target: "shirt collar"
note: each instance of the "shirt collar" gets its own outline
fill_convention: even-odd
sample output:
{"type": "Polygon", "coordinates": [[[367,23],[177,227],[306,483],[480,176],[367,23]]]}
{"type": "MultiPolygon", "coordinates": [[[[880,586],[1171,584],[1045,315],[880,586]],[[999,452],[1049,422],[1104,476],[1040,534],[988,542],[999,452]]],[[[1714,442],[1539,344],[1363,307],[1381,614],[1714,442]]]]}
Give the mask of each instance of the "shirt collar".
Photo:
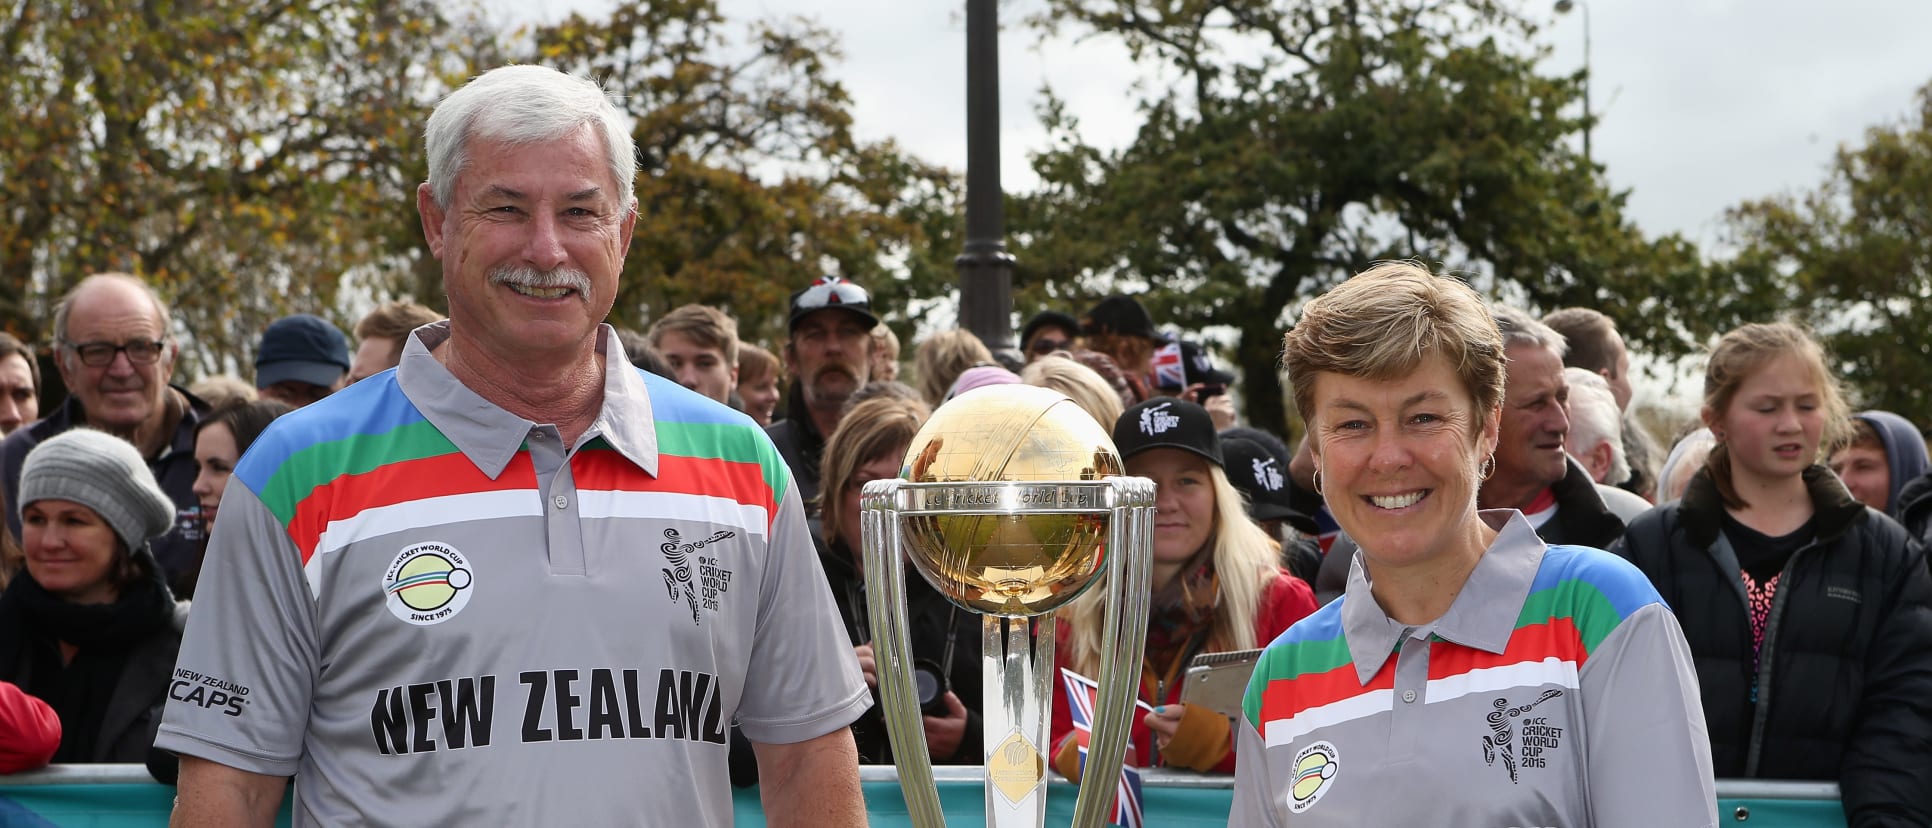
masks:
{"type": "MultiPolygon", "coordinates": [[[[506,411],[462,384],[431,352],[449,339],[450,323],[445,321],[419,327],[407,339],[397,371],[397,381],[402,391],[433,426],[454,444],[477,468],[493,479],[500,475],[538,423],[506,411]]],[[[611,325],[599,326],[596,352],[605,356],[604,391],[598,415],[577,444],[577,448],[599,436],[652,477],[658,474],[658,449],[650,397],[641,374],[631,366],[611,325]]]]}
{"type": "MultiPolygon", "coordinates": [[[[1504,652],[1547,547],[1519,511],[1512,509],[1478,511],[1478,517],[1498,533],[1466,580],[1448,611],[1434,625],[1434,634],[1463,646],[1494,653],[1504,652]]],[[[1371,592],[1372,586],[1358,552],[1351,564],[1341,613],[1345,637],[1361,683],[1365,685],[1377,674],[1398,645],[1406,627],[1384,613],[1371,592]]]]}

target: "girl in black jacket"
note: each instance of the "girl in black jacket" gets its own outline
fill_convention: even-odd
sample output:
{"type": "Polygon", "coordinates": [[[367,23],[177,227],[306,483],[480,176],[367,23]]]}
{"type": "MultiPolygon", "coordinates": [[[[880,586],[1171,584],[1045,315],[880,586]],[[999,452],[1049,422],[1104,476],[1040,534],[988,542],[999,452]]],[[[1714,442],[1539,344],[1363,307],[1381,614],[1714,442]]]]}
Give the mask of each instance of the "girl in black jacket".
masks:
{"type": "Polygon", "coordinates": [[[1680,499],[1634,519],[1616,550],[1644,571],[1674,610],[1695,658],[1717,777],[1837,780],[1850,827],[1932,824],[1932,619],[1932,584],[1919,548],[1896,523],[1858,503],[1819,461],[1822,448],[1839,439],[1848,414],[1818,345],[1796,325],[1753,325],[1734,330],[1720,341],[1707,366],[1701,417],[1718,442],[1680,499]]]}

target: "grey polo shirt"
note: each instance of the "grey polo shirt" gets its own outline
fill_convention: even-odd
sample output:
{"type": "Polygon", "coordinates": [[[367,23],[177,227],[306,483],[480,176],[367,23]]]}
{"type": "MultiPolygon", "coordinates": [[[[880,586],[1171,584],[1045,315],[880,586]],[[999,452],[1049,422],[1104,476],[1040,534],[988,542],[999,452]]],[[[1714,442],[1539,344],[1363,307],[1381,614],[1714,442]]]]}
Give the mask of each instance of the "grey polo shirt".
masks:
{"type": "Polygon", "coordinates": [[[412,334],[400,366],[278,420],[247,452],[228,487],[183,643],[157,746],[257,773],[295,776],[295,825],[731,825],[727,730],[735,720],[754,742],[797,743],[845,727],[870,704],[817,562],[790,474],[761,430],[746,416],[629,366],[608,326],[599,335],[607,367],[602,410],[575,446],[563,446],[556,428],[510,415],[463,386],[431,353],[449,334],[442,324],[412,334]]]}
{"type": "Polygon", "coordinates": [[[1353,563],[1345,596],[1298,623],[1267,648],[1250,685],[1237,739],[1237,775],[1231,826],[1300,826],[1713,826],[1716,819],[1711,761],[1692,662],[1675,619],[1643,575],[1627,562],[1596,549],[1544,545],[1518,511],[1498,510],[1479,513],[1499,533],[1445,614],[1424,631],[1403,626],[1380,610],[1360,559],[1353,563]]]}

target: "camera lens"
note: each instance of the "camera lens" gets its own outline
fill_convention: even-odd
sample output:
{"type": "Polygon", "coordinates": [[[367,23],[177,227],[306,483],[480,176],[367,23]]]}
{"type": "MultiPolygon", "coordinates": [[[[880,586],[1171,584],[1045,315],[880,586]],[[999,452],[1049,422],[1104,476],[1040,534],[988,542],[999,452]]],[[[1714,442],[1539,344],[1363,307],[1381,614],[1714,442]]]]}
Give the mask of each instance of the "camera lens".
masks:
{"type": "Polygon", "coordinates": [[[936,666],[922,660],[915,663],[913,676],[916,694],[922,714],[929,716],[944,717],[949,712],[943,697],[948,689],[946,679],[936,666]]]}

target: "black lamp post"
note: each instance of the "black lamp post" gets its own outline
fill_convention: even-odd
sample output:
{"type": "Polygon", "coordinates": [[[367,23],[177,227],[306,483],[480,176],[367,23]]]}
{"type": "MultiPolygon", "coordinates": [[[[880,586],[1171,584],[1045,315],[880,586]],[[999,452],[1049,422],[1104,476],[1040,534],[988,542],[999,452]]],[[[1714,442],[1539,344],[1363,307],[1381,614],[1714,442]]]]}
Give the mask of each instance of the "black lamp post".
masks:
{"type": "Polygon", "coordinates": [[[1011,284],[1015,258],[1005,249],[1000,164],[998,72],[998,17],[996,0],[966,0],[967,72],[967,110],[966,235],[963,251],[955,260],[960,286],[960,323],[994,351],[1015,348],[1011,308],[1011,284]]]}

